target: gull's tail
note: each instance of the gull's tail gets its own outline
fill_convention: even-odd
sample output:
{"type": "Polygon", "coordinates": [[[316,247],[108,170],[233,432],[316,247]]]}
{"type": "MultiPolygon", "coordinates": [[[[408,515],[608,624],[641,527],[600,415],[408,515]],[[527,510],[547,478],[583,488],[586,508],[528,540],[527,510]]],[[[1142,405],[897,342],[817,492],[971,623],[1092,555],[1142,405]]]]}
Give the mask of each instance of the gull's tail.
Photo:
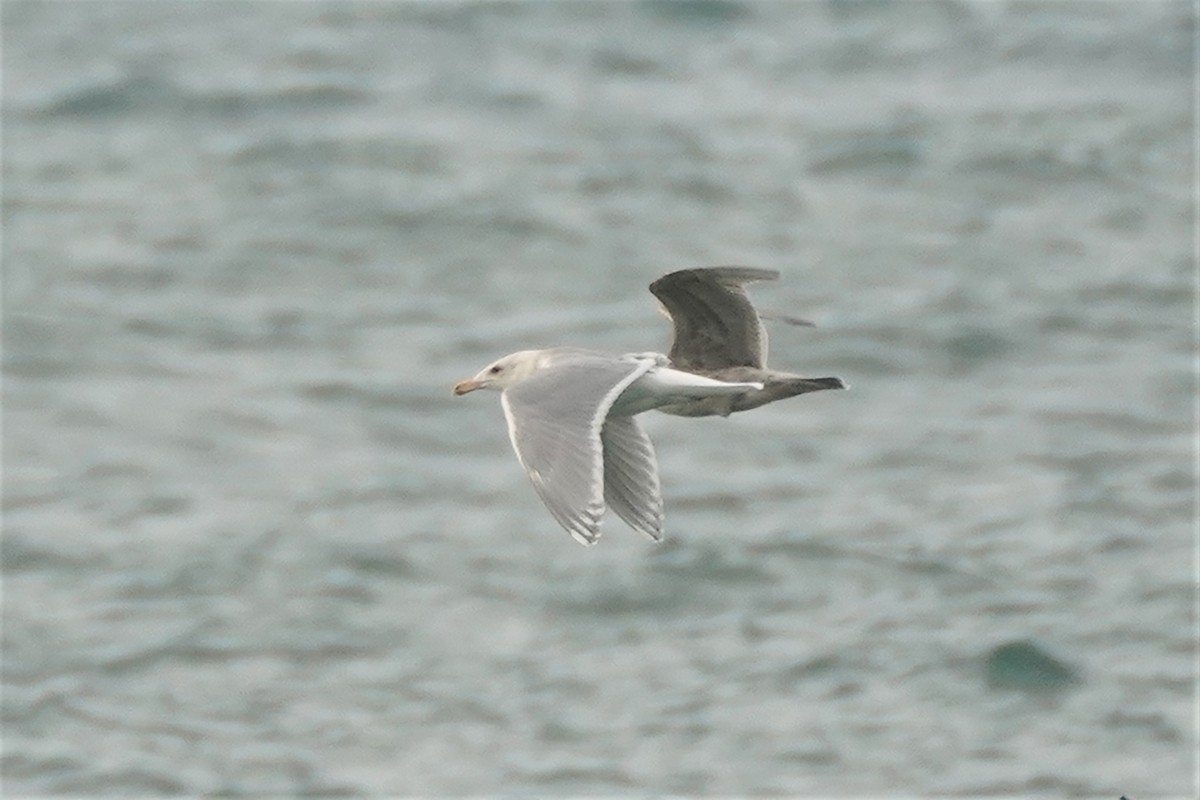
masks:
{"type": "Polygon", "coordinates": [[[807,393],[830,389],[844,389],[848,386],[843,380],[837,377],[807,378],[788,376],[776,376],[767,378],[761,391],[749,393],[737,398],[730,409],[730,413],[748,410],[773,402],[807,393]]]}
{"type": "Polygon", "coordinates": [[[780,399],[810,392],[831,389],[846,389],[847,385],[843,380],[837,377],[824,377],[822,378],[798,378],[786,379],[777,384],[768,383],[765,389],[769,390],[778,386],[781,392],[776,399],[780,399]]]}

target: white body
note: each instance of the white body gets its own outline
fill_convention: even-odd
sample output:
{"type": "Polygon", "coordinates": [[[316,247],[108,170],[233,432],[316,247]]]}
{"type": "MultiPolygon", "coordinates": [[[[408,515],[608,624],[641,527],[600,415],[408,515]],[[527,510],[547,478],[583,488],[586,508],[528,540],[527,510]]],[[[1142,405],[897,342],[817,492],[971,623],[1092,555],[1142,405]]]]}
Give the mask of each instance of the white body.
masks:
{"type": "Polygon", "coordinates": [[[540,497],[557,521],[580,543],[595,544],[605,509],[610,507],[635,529],[661,541],[663,520],[662,500],[653,445],[633,416],[652,409],[722,397],[732,398],[763,389],[761,383],[728,383],[670,368],[666,356],[649,352],[618,357],[572,348],[556,348],[547,350],[521,351],[501,358],[470,379],[457,384],[454,391],[460,395],[478,389],[499,389],[513,447],[540,497]]]}

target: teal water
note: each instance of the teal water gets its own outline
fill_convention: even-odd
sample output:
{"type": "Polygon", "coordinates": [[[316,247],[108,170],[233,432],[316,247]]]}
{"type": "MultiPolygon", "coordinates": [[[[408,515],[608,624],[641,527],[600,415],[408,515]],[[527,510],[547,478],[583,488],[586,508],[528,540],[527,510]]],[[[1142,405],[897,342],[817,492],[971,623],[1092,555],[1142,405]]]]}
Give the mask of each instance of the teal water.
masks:
{"type": "Polygon", "coordinates": [[[5,3],[3,9],[3,782],[6,795],[637,795],[1183,797],[1195,792],[1194,20],[1188,3],[648,3],[5,3]],[[844,377],[852,386],[718,420],[644,416],[659,451],[669,538],[657,547],[611,518],[597,548],[580,548],[548,517],[511,452],[496,397],[451,397],[450,385],[510,350],[565,344],[622,352],[667,348],[669,331],[645,286],[669,269],[723,262],[779,269],[784,280],[754,288],[760,306],[817,321],[818,328],[771,327],[771,363],[785,370],[844,377]]]}

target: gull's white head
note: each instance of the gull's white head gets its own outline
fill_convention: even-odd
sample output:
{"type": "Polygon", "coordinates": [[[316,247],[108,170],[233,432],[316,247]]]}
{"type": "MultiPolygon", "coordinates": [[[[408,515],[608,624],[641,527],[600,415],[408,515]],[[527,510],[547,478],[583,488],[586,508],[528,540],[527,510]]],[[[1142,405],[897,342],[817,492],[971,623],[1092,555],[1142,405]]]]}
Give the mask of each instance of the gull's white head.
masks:
{"type": "Polygon", "coordinates": [[[501,358],[486,367],[472,378],[460,382],[454,386],[454,394],[461,395],[480,389],[489,389],[502,390],[523,380],[539,370],[546,363],[547,357],[546,351],[533,350],[516,352],[501,358]]]}

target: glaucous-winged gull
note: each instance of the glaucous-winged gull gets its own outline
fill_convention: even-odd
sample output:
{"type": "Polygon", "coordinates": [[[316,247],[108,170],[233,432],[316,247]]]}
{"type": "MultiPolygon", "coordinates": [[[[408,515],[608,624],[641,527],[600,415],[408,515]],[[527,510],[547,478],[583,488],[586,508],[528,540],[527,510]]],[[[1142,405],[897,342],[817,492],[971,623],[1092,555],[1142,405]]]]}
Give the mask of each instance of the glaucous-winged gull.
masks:
{"type": "Polygon", "coordinates": [[[675,338],[669,356],[653,353],[612,355],[571,347],[521,351],[501,358],[453,388],[457,396],[479,389],[499,389],[512,445],[538,493],[553,517],[582,545],[596,544],[605,507],[611,507],[627,524],[659,542],[663,536],[663,503],[653,445],[633,415],[654,409],[683,416],[726,415],[806,392],[846,387],[839,378],[809,378],[765,369],[766,337],[758,315],[742,287],[747,281],[778,278],[775,271],[733,267],[680,270],[657,280],[650,287],[674,322],[675,338]]]}

